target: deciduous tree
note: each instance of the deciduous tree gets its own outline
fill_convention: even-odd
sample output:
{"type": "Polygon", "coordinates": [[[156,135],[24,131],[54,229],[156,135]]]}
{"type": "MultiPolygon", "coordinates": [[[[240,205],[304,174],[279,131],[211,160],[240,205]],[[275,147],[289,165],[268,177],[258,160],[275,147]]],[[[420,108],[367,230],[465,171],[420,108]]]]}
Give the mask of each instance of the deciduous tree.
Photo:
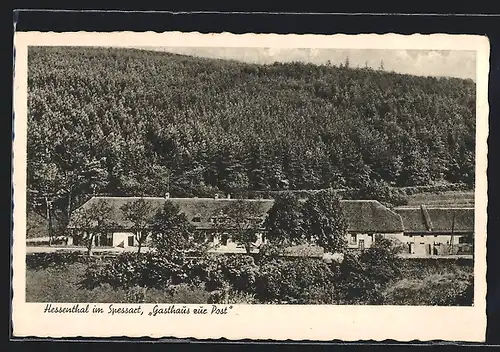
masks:
{"type": "Polygon", "coordinates": [[[302,210],[304,234],[315,244],[321,246],[325,251],[333,253],[344,251],[346,243],[347,226],[347,222],[344,216],[341,206],[340,201],[333,192],[327,191],[322,191],[311,195],[303,205],[302,210]]]}
{"type": "Polygon", "coordinates": [[[303,230],[302,226],[303,222],[301,210],[301,205],[297,196],[289,191],[285,193],[282,193],[277,196],[271,209],[269,210],[266,218],[264,224],[266,231],[266,239],[272,244],[282,247],[288,245],[293,245],[298,244],[302,241],[303,230]]]}
{"type": "Polygon", "coordinates": [[[149,203],[143,198],[140,198],[134,201],[130,202],[123,205],[120,210],[124,213],[124,218],[131,223],[131,229],[134,233],[135,239],[138,245],[138,253],[140,253],[143,245],[147,239],[150,232],[154,214],[153,211],[153,206],[149,203]]]}
{"type": "Polygon", "coordinates": [[[99,199],[98,201],[92,204],[87,208],[84,209],[80,208],[74,215],[74,224],[76,229],[80,234],[82,240],[87,249],[87,255],[92,256],[92,250],[96,236],[106,234],[112,228],[113,224],[112,220],[110,219],[112,207],[107,200],[99,199]]]}
{"type": "Polygon", "coordinates": [[[187,218],[185,214],[181,212],[179,206],[174,204],[170,201],[166,201],[163,206],[158,210],[153,218],[151,226],[152,234],[152,246],[158,253],[166,255],[171,255],[175,253],[181,254],[188,250],[196,249],[195,247],[200,243],[194,236],[194,230],[187,218]]]}
{"type": "Polygon", "coordinates": [[[262,226],[262,214],[260,201],[246,201],[242,199],[236,199],[238,200],[231,201],[222,209],[220,214],[215,220],[215,225],[219,232],[223,233],[227,232],[231,238],[233,240],[237,243],[243,245],[247,253],[251,253],[254,244],[258,239],[257,235],[262,226]]]}

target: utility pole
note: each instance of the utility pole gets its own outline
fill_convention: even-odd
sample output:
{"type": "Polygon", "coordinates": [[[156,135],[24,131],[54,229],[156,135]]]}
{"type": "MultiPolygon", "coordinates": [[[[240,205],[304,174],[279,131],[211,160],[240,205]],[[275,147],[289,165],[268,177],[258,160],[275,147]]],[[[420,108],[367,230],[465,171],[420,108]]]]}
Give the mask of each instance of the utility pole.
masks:
{"type": "Polygon", "coordinates": [[[454,244],[453,245],[454,237],[454,232],[455,220],[456,212],[454,211],[453,213],[452,228],[451,232],[450,247],[451,254],[453,254],[454,244]]]}
{"type": "Polygon", "coordinates": [[[170,169],[167,174],[167,192],[170,193],[170,169]]]}
{"type": "Polygon", "coordinates": [[[52,202],[47,195],[45,195],[46,209],[46,216],[48,223],[48,230],[49,242],[49,246],[53,245],[52,244],[52,221],[51,212],[52,202]]]}

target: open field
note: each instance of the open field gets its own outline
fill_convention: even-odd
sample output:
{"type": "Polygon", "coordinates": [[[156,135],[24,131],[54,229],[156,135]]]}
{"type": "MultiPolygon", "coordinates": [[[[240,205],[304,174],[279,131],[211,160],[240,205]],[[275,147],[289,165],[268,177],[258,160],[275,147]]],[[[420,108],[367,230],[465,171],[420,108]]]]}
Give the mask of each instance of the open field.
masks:
{"type": "Polygon", "coordinates": [[[111,303],[141,303],[144,299],[149,303],[202,303],[208,300],[209,293],[204,290],[196,290],[192,288],[189,290],[183,290],[184,287],[178,287],[177,290],[163,291],[155,289],[134,288],[126,290],[113,288],[107,285],[94,289],[90,289],[82,288],[80,284],[87,267],[86,264],[79,263],[75,263],[64,269],[49,268],[41,270],[28,270],[26,281],[26,302],[64,302],[79,303],[88,302],[111,303]]]}
{"type": "Polygon", "coordinates": [[[420,204],[424,204],[428,206],[436,207],[440,206],[447,207],[453,206],[466,207],[474,207],[474,191],[446,191],[448,192],[436,193],[432,193],[428,192],[415,194],[408,197],[408,206],[419,206],[420,204]]]}

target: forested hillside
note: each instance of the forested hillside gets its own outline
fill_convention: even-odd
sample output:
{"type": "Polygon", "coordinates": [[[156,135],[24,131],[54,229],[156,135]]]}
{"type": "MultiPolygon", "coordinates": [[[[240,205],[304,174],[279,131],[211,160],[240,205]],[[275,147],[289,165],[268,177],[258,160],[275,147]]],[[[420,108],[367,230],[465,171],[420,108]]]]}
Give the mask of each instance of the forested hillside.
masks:
{"type": "Polygon", "coordinates": [[[243,190],[269,190],[359,187],[371,180],[382,180],[394,186],[426,185],[445,182],[474,184],[475,117],[475,83],[470,80],[418,77],[362,68],[320,66],[297,63],[258,65],[128,49],[31,47],[29,51],[28,170],[28,189],[40,192],[58,192],[59,206],[71,208],[80,194],[93,192],[133,195],[162,195],[168,190],[176,196],[205,196],[217,191],[234,193],[243,190]]]}

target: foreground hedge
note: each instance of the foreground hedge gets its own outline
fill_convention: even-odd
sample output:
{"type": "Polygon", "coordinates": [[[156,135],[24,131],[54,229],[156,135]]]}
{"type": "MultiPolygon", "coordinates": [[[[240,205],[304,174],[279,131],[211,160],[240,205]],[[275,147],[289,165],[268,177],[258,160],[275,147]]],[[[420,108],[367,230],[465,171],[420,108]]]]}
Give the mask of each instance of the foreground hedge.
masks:
{"type": "Polygon", "coordinates": [[[106,283],[116,288],[142,287],[162,288],[180,284],[203,285],[209,292],[220,291],[226,289],[253,295],[258,301],[267,303],[278,302],[295,303],[342,304],[352,302],[364,301],[375,304],[380,303],[381,294],[376,294],[387,282],[398,277],[399,273],[389,261],[397,259],[385,256],[375,249],[361,255],[346,255],[341,265],[337,262],[327,263],[315,258],[303,258],[263,257],[256,260],[251,256],[243,255],[211,255],[195,258],[187,258],[181,255],[168,258],[149,253],[139,255],[130,253],[122,254],[104,263],[91,263],[86,272],[84,282],[86,287],[93,288],[106,283]]]}
{"type": "Polygon", "coordinates": [[[66,268],[70,265],[77,263],[88,263],[97,260],[97,257],[91,257],[82,255],[82,253],[78,251],[59,251],[61,252],[35,253],[31,253],[26,255],[26,265],[28,269],[37,270],[45,269],[50,268],[66,268]]]}

